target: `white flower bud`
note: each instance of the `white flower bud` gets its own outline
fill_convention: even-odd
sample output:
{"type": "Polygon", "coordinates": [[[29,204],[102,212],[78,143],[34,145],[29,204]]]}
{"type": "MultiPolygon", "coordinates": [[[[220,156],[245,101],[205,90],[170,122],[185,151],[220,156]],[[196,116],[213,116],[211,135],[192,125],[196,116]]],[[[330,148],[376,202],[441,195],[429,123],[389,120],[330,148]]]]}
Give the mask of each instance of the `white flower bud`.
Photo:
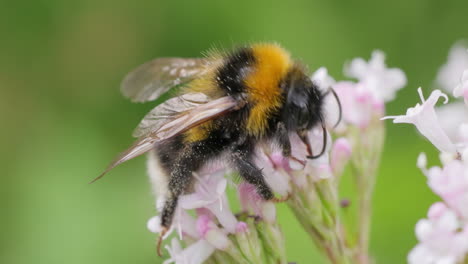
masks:
{"type": "Polygon", "coordinates": [[[264,202],[262,206],[262,219],[269,223],[272,223],[276,221],[276,208],[273,202],[264,202]]]}
{"type": "Polygon", "coordinates": [[[427,166],[427,158],[425,153],[423,152],[419,154],[417,161],[417,167],[422,170],[425,170],[427,166]]]}
{"type": "Polygon", "coordinates": [[[226,251],[231,245],[231,241],[228,238],[224,232],[217,228],[214,228],[207,231],[204,237],[211,245],[220,250],[226,251]]]}

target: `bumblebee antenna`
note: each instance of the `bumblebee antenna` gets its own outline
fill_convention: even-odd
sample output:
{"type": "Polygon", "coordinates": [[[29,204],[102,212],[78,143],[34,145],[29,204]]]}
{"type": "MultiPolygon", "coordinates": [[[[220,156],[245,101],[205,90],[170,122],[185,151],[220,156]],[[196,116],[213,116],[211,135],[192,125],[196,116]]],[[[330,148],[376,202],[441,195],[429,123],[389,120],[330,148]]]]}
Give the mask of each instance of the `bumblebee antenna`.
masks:
{"type": "Polygon", "coordinates": [[[334,128],[336,128],[341,121],[342,119],[342,107],[341,102],[337,94],[333,88],[331,86],[325,94],[326,97],[329,93],[333,93],[332,94],[336,100],[336,101],[338,105],[339,112],[338,116],[338,120],[333,127],[334,128]]]}
{"type": "Polygon", "coordinates": [[[325,153],[327,142],[327,131],[325,125],[323,121],[321,121],[323,137],[323,144],[321,152],[317,155],[312,155],[306,157],[309,159],[316,159],[320,157],[325,153]]]}

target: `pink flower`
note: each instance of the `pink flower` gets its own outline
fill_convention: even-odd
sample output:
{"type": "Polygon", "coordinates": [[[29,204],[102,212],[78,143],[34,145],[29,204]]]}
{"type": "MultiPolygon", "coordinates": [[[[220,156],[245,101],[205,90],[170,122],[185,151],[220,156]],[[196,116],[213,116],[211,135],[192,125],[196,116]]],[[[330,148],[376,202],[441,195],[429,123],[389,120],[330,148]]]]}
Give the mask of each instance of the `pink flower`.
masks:
{"type": "MultiPolygon", "coordinates": [[[[327,137],[326,141],[325,150],[322,156],[315,159],[307,159],[308,154],[306,146],[295,133],[290,134],[291,149],[291,153],[293,157],[299,160],[304,164],[306,163],[319,164],[329,163],[329,153],[332,143],[331,135],[327,131],[325,136],[327,137]]],[[[309,131],[307,135],[309,139],[313,155],[318,155],[322,151],[323,147],[323,133],[322,128],[317,127],[309,131]]],[[[291,167],[293,170],[297,170],[295,165],[291,167]]],[[[304,169],[302,167],[298,169],[304,169]]]]}
{"type": "MultiPolygon", "coordinates": [[[[306,158],[309,154],[305,145],[295,132],[289,135],[291,144],[291,152],[292,158],[288,159],[283,156],[279,150],[263,149],[257,149],[255,163],[262,170],[266,180],[270,187],[277,193],[282,196],[288,195],[291,189],[289,182],[293,181],[296,186],[306,186],[306,177],[311,177],[314,179],[326,178],[331,176],[329,162],[329,153],[332,143],[330,134],[326,132],[327,141],[324,152],[321,156],[315,159],[306,158]]],[[[322,152],[323,146],[323,132],[321,128],[315,128],[308,132],[308,135],[313,155],[317,155],[322,152]]],[[[245,194],[253,201],[258,200],[254,196],[250,197],[250,186],[240,185],[241,190],[245,189],[245,194]]],[[[255,213],[261,213],[257,209],[253,206],[255,213]]],[[[245,196],[241,193],[241,199],[245,196]]]]}
{"type": "MultiPolygon", "coordinates": [[[[178,226],[184,234],[188,234],[191,238],[197,241],[182,249],[177,239],[175,237],[171,242],[171,247],[166,246],[167,249],[172,257],[163,263],[181,263],[183,264],[188,263],[193,264],[204,263],[205,260],[208,259],[215,249],[222,250],[226,250],[231,244],[231,243],[224,231],[217,227],[217,226],[212,220],[210,216],[206,214],[201,214],[196,220],[186,212],[183,210],[178,210],[177,219],[174,220],[180,224],[178,226]]],[[[180,237],[181,241],[184,238],[180,237]]]]}
{"type": "Polygon", "coordinates": [[[437,166],[425,171],[425,173],[428,179],[428,184],[432,190],[444,200],[457,214],[468,222],[468,167],[461,161],[457,160],[453,160],[445,165],[442,169],[437,166]]]}
{"type": "MultiPolygon", "coordinates": [[[[184,239],[184,235],[188,235],[190,237],[197,240],[200,236],[197,231],[196,226],[196,220],[190,215],[185,211],[177,207],[174,217],[173,223],[174,223],[164,237],[164,239],[170,235],[175,228],[180,240],[184,239]]],[[[149,219],[147,223],[147,227],[150,232],[156,233],[160,233],[162,230],[161,224],[161,220],[159,214],[149,219]]]]}
{"type": "Polygon", "coordinates": [[[424,98],[420,87],[418,90],[422,103],[423,104],[416,104],[416,106],[407,110],[406,115],[394,116],[387,116],[381,119],[393,119],[393,123],[407,123],[414,124],[420,133],[424,136],[436,147],[441,151],[449,152],[453,153],[456,152],[456,147],[439,124],[434,107],[440,97],[446,98],[444,103],[447,103],[448,99],[446,95],[439,90],[434,90],[426,101],[424,98]]]}
{"type": "Polygon", "coordinates": [[[268,201],[263,200],[257,192],[255,186],[245,182],[243,182],[238,185],[238,195],[243,211],[248,212],[253,212],[256,216],[260,216],[264,220],[267,222],[275,222],[276,218],[276,209],[273,203],[268,201]]]}
{"type": "Polygon", "coordinates": [[[171,242],[171,246],[167,246],[165,247],[170,254],[170,258],[164,261],[163,264],[175,263],[178,264],[200,264],[205,262],[210,256],[214,252],[215,248],[208,241],[204,240],[199,240],[184,249],[181,248],[179,241],[174,237],[171,242]]]}
{"type": "Polygon", "coordinates": [[[410,264],[440,264],[457,263],[462,260],[468,252],[468,229],[457,218],[456,214],[440,202],[433,204],[428,213],[428,219],[423,219],[418,222],[416,226],[416,233],[419,243],[408,255],[408,260],[410,264]]]}
{"type": "Polygon", "coordinates": [[[331,167],[335,175],[340,175],[342,172],[344,167],[349,160],[351,156],[352,150],[351,144],[347,138],[342,137],[342,138],[337,139],[334,143],[331,152],[331,167]]]}
{"type": "Polygon", "coordinates": [[[197,222],[197,229],[201,237],[209,242],[214,248],[221,250],[226,250],[230,246],[230,242],[225,233],[220,229],[216,225],[208,215],[203,214],[198,217],[197,222]]]}
{"type": "Polygon", "coordinates": [[[243,222],[240,221],[240,223],[239,221],[236,227],[236,233],[243,233],[247,231],[248,230],[248,226],[247,223],[243,222]]]}
{"type": "Polygon", "coordinates": [[[450,49],[447,61],[440,69],[437,76],[436,82],[446,91],[451,93],[456,86],[457,86],[464,71],[464,70],[468,69],[468,53],[466,43],[457,43],[450,49]]]}
{"type": "Polygon", "coordinates": [[[200,238],[200,236],[196,228],[196,219],[187,212],[186,211],[181,209],[182,208],[177,208],[173,222],[174,222],[174,228],[177,230],[179,238],[181,241],[184,237],[184,235],[188,235],[190,237],[194,239],[196,239],[200,238]]]}
{"type": "Polygon", "coordinates": [[[371,59],[367,62],[361,58],[354,59],[345,67],[344,71],[347,76],[358,79],[360,84],[368,91],[373,98],[372,100],[383,101],[387,102],[393,100],[395,97],[396,92],[405,86],[407,81],[404,73],[401,69],[395,68],[387,68],[385,61],[385,54],[381,51],[377,50],[372,53],[371,59]]]}
{"type": "Polygon", "coordinates": [[[291,189],[289,182],[290,181],[289,176],[286,171],[289,169],[285,166],[288,166],[287,161],[280,153],[276,151],[270,154],[264,153],[267,151],[259,147],[256,152],[254,161],[257,166],[262,169],[262,172],[267,183],[272,189],[276,193],[282,196],[288,195],[291,189]]]}
{"type": "Polygon", "coordinates": [[[193,193],[181,196],[179,202],[179,206],[184,209],[206,208],[212,212],[227,231],[231,233],[235,232],[237,221],[229,207],[225,193],[227,185],[227,180],[223,177],[224,173],[224,169],[214,174],[202,177],[197,176],[198,181],[195,185],[195,192],[193,193]]]}
{"type": "Polygon", "coordinates": [[[466,70],[464,70],[464,71],[459,84],[455,87],[453,91],[453,95],[456,97],[463,97],[465,101],[465,105],[466,103],[468,106],[468,66],[466,70]]]}
{"type": "Polygon", "coordinates": [[[375,115],[382,116],[384,111],[384,106],[383,101],[375,98],[369,90],[359,83],[358,84],[347,81],[342,81],[335,84],[334,88],[340,99],[342,106],[343,119],[346,123],[355,125],[361,128],[366,128],[375,115]]]}

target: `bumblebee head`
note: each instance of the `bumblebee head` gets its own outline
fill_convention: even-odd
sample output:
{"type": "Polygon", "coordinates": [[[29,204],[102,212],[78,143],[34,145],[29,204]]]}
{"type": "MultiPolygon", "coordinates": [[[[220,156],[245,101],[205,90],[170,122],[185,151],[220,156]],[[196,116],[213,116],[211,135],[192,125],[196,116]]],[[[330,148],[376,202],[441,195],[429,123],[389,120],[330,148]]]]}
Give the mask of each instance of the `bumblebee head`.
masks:
{"type": "Polygon", "coordinates": [[[304,72],[300,68],[294,67],[287,75],[282,84],[283,91],[285,96],[281,117],[288,131],[300,131],[309,130],[313,127],[323,122],[323,102],[324,96],[319,89],[304,72]]]}

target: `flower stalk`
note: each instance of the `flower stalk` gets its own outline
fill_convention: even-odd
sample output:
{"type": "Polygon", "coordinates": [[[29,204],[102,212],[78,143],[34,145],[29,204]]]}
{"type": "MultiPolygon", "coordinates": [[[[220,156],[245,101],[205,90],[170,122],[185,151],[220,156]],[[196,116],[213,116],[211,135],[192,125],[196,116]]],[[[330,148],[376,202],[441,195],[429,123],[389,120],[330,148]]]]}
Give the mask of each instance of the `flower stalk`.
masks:
{"type": "Polygon", "coordinates": [[[371,226],[372,206],[372,197],[377,177],[377,172],[383,147],[385,131],[382,123],[373,118],[370,125],[371,129],[361,130],[355,129],[351,132],[354,145],[359,146],[356,150],[351,158],[352,170],[357,191],[358,208],[357,221],[358,225],[357,230],[357,263],[366,264],[370,263],[369,254],[369,242],[371,226]]]}

